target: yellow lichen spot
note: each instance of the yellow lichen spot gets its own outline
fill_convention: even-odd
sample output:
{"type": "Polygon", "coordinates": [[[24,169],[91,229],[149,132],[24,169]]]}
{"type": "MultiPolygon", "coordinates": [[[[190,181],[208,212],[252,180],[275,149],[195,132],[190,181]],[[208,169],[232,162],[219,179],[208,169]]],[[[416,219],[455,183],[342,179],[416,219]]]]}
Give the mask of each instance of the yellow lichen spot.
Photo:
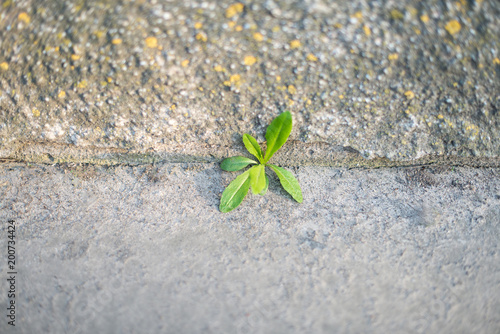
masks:
{"type": "Polygon", "coordinates": [[[393,53],[388,55],[388,60],[397,60],[399,56],[398,55],[397,53],[393,53]]]}
{"type": "Polygon", "coordinates": [[[83,89],[87,87],[88,85],[88,84],[86,80],[83,80],[77,84],[77,88],[83,89]]]}
{"type": "Polygon", "coordinates": [[[458,85],[458,83],[456,82],[452,84],[454,85],[453,86],[456,88],[458,85]]]}
{"type": "Polygon", "coordinates": [[[27,24],[31,23],[30,22],[30,16],[25,12],[23,12],[18,15],[18,20],[25,22],[27,24]]]}
{"type": "Polygon", "coordinates": [[[295,86],[293,85],[289,85],[287,89],[288,89],[288,93],[292,95],[296,94],[297,91],[295,86]]]}
{"type": "Polygon", "coordinates": [[[420,15],[420,20],[424,23],[430,22],[429,21],[429,16],[427,15],[422,15],[421,17],[420,15]]]}
{"type": "Polygon", "coordinates": [[[194,25],[195,29],[201,29],[203,26],[204,25],[200,22],[196,22],[194,25]]]}
{"type": "Polygon", "coordinates": [[[335,23],[334,26],[335,28],[339,29],[343,27],[344,26],[340,23],[335,23]]]}
{"type": "Polygon", "coordinates": [[[343,73],[343,68],[342,70],[341,68],[336,71],[339,73],[343,73]]]}
{"type": "Polygon", "coordinates": [[[256,63],[257,60],[256,57],[249,55],[250,56],[245,56],[244,59],[244,64],[248,66],[251,66],[256,63]]]}
{"type": "Polygon", "coordinates": [[[244,29],[243,28],[241,25],[237,25],[235,28],[235,31],[240,32],[244,29]]]}
{"type": "Polygon", "coordinates": [[[444,116],[442,114],[438,114],[437,118],[440,119],[444,119],[444,116]]]}
{"type": "Polygon", "coordinates": [[[114,80],[110,77],[107,77],[107,82],[110,83],[114,80]]]}
{"type": "Polygon", "coordinates": [[[232,83],[239,84],[241,79],[241,76],[238,74],[234,74],[230,76],[230,83],[232,83]]]}
{"type": "Polygon", "coordinates": [[[182,61],[181,64],[182,67],[186,67],[188,66],[190,61],[187,59],[186,59],[182,61]]]}
{"type": "Polygon", "coordinates": [[[406,91],[404,94],[408,100],[410,100],[414,98],[415,96],[415,94],[411,91],[406,91]]]}
{"type": "Polygon", "coordinates": [[[421,34],[421,30],[415,27],[414,29],[413,29],[416,35],[420,35],[421,34]]]}
{"type": "Polygon", "coordinates": [[[363,16],[361,11],[359,11],[357,12],[350,17],[355,18],[359,20],[362,19],[363,16]]]}
{"type": "Polygon", "coordinates": [[[344,99],[344,96],[343,95],[339,95],[339,99],[342,99],[340,100],[344,99]]]}
{"type": "Polygon", "coordinates": [[[198,87],[198,90],[202,92],[204,91],[204,88],[202,87],[198,87]]]}
{"type": "Polygon", "coordinates": [[[403,20],[404,18],[404,14],[400,11],[396,9],[392,9],[390,12],[390,15],[393,20],[403,20]]]}
{"type": "Polygon", "coordinates": [[[308,105],[308,106],[312,104],[312,101],[309,99],[306,100],[306,105],[308,105]]]}
{"type": "Polygon", "coordinates": [[[207,39],[207,35],[203,32],[198,32],[200,33],[196,34],[195,38],[198,40],[203,41],[201,42],[206,42],[208,38],[207,39]]]}
{"type": "Polygon", "coordinates": [[[148,48],[157,48],[158,46],[158,42],[156,37],[150,36],[145,39],[145,43],[148,48]]]}
{"type": "Polygon", "coordinates": [[[94,32],[95,36],[99,39],[103,36],[104,36],[105,32],[98,30],[94,32]]]}
{"type": "Polygon", "coordinates": [[[226,86],[231,86],[231,82],[227,80],[222,83],[226,86]]]}
{"type": "Polygon", "coordinates": [[[216,72],[220,72],[224,71],[224,69],[221,65],[216,65],[215,67],[214,65],[214,69],[216,72]]]}
{"type": "Polygon", "coordinates": [[[172,104],[170,108],[172,111],[176,109],[176,104],[172,104]]]}
{"type": "Polygon", "coordinates": [[[106,81],[102,81],[100,83],[102,87],[103,85],[103,87],[107,86],[108,83],[106,81]]]}
{"type": "Polygon", "coordinates": [[[276,76],[276,81],[279,82],[281,81],[281,76],[277,75],[279,76],[276,76]]]}
{"type": "Polygon", "coordinates": [[[64,91],[60,91],[58,95],[58,98],[65,98],[66,94],[66,92],[64,91]]]}
{"type": "Polygon", "coordinates": [[[280,27],[279,26],[275,26],[272,28],[272,32],[276,32],[280,31],[280,27]]]}
{"type": "Polygon", "coordinates": [[[450,20],[445,26],[446,31],[452,35],[458,34],[457,33],[461,30],[461,26],[460,23],[456,20],[450,20]]]}
{"type": "Polygon", "coordinates": [[[253,35],[253,38],[258,42],[262,42],[264,40],[264,36],[260,33],[259,32],[255,32],[253,35]]]}
{"type": "Polygon", "coordinates": [[[40,111],[37,109],[33,109],[32,112],[33,116],[38,117],[40,116],[40,111]]]}
{"type": "Polygon", "coordinates": [[[4,62],[0,63],[0,68],[5,71],[7,71],[9,68],[9,66],[7,62],[4,62]]]}
{"type": "Polygon", "coordinates": [[[494,58],[493,60],[493,64],[498,65],[500,65],[500,59],[498,58],[494,58]]]}
{"type": "Polygon", "coordinates": [[[244,6],[242,3],[231,4],[226,10],[226,14],[225,12],[227,18],[231,18],[239,13],[243,12],[244,6]]]}
{"type": "Polygon", "coordinates": [[[118,45],[122,43],[122,39],[118,38],[114,38],[116,39],[112,39],[112,41],[111,41],[113,45],[118,45]]]}
{"type": "Polygon", "coordinates": [[[301,47],[301,42],[298,40],[292,40],[290,43],[290,47],[291,49],[295,49],[301,47]]]}
{"type": "Polygon", "coordinates": [[[307,60],[313,62],[315,62],[319,59],[313,54],[311,53],[306,56],[307,60]]]}
{"type": "Polygon", "coordinates": [[[371,36],[371,30],[369,26],[368,25],[364,25],[363,28],[363,30],[366,36],[371,36]]]}
{"type": "Polygon", "coordinates": [[[236,24],[236,22],[234,21],[230,21],[228,24],[229,28],[233,28],[236,24]]]}
{"type": "Polygon", "coordinates": [[[80,59],[81,57],[81,56],[76,54],[72,54],[71,56],[71,60],[76,61],[80,59]]]}

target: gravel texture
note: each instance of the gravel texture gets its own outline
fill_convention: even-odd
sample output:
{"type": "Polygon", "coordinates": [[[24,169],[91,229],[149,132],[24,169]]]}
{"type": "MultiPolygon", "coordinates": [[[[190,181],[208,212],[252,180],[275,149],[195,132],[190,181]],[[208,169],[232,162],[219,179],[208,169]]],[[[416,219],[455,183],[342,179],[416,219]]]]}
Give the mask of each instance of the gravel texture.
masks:
{"type": "Polygon", "coordinates": [[[122,160],[115,156],[105,159],[91,155],[93,149],[126,151],[128,163],[142,163],[138,155],[170,154],[179,146],[192,146],[195,156],[205,155],[206,148],[228,148],[239,144],[242,133],[251,132],[263,143],[265,128],[276,115],[287,109],[293,112],[295,124],[292,139],[305,144],[321,142],[358,151],[363,158],[382,158],[394,161],[413,161],[431,156],[497,158],[500,152],[499,121],[500,61],[498,51],[500,31],[500,7],[498,1],[290,1],[206,2],[186,1],[7,1],[0,8],[0,158],[44,163],[46,151],[57,147],[54,159],[60,161],[118,163],[122,160]],[[61,145],[72,154],[59,154],[61,145]]]}
{"type": "MultiPolygon", "coordinates": [[[[304,167],[292,169],[303,189],[304,203],[297,204],[279,186],[276,178],[271,176],[269,192],[264,197],[249,195],[239,208],[227,214],[218,211],[220,193],[237,173],[223,172],[213,164],[166,164],[135,167],[22,166],[0,165],[0,249],[6,249],[6,219],[15,219],[17,225],[18,307],[16,328],[10,328],[3,317],[0,326],[1,333],[380,333],[500,333],[500,170],[443,167],[386,169],[339,169],[323,167],[304,167]]],[[[7,283],[3,276],[0,285],[0,306],[7,304],[7,283]]],[[[6,272],[6,261],[1,260],[0,271],[6,272]]]]}

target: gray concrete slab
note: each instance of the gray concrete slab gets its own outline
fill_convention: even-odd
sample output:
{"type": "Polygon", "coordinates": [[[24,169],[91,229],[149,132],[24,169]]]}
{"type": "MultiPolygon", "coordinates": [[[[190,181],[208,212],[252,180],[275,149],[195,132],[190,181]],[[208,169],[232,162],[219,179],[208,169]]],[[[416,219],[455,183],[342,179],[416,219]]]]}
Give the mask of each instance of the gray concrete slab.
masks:
{"type": "Polygon", "coordinates": [[[118,167],[2,164],[0,168],[1,269],[0,302],[4,314],[7,300],[6,261],[6,219],[14,219],[17,225],[17,319],[15,328],[9,327],[3,314],[0,324],[0,333],[498,333],[500,329],[500,170],[444,167],[384,169],[341,169],[322,167],[303,167],[291,169],[303,188],[304,203],[295,203],[280,187],[276,178],[271,176],[269,192],[265,197],[249,195],[240,207],[225,215],[218,211],[220,193],[237,173],[222,172],[216,164],[166,164],[130,167],[118,167]]]}
{"type": "MultiPolygon", "coordinates": [[[[172,162],[180,147],[188,147],[195,156],[203,156],[238,145],[242,134],[249,131],[263,143],[265,128],[276,115],[287,109],[292,111],[296,123],[291,139],[304,144],[323,142],[341,148],[349,147],[367,159],[384,158],[394,162],[435,159],[436,155],[461,162],[460,158],[498,158],[500,152],[499,121],[500,61],[498,51],[500,31],[500,7],[497,1],[365,1],[226,1],[105,1],[71,2],[26,0],[22,1],[5,1],[0,9],[0,158],[28,162],[63,162],[140,163],[156,159],[172,162]]],[[[388,165],[364,161],[365,165],[388,165]]]]}

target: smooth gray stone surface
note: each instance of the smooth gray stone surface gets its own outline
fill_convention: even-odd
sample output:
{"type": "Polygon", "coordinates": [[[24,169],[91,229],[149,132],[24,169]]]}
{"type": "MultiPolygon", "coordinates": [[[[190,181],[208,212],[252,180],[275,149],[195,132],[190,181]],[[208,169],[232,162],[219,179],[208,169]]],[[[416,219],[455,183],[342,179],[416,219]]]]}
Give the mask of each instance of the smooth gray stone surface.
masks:
{"type": "Polygon", "coordinates": [[[218,212],[220,193],[237,173],[222,172],[216,164],[169,164],[154,166],[108,168],[2,164],[0,168],[0,240],[1,258],[0,303],[3,315],[7,301],[6,262],[6,220],[15,219],[17,226],[17,320],[15,329],[8,326],[4,314],[0,322],[0,333],[414,333],[500,333],[500,175],[498,169],[432,168],[354,170],[313,167],[291,169],[303,187],[304,203],[297,204],[280,187],[276,177],[271,176],[269,192],[265,197],[249,195],[240,207],[228,214],[218,212]]]}

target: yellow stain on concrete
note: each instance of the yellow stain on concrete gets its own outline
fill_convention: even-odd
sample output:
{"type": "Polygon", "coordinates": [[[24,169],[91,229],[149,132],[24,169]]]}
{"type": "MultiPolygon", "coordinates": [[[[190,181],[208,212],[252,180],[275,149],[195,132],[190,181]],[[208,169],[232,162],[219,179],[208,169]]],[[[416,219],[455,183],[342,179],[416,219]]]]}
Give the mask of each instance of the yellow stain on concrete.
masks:
{"type": "Polygon", "coordinates": [[[206,42],[208,39],[207,34],[203,32],[200,32],[196,34],[195,38],[198,40],[203,41],[201,42],[206,42]]]}
{"type": "Polygon", "coordinates": [[[30,16],[25,12],[23,12],[18,15],[18,20],[25,22],[27,24],[29,24],[31,19],[30,20],[30,16]]]}
{"type": "Polygon", "coordinates": [[[363,18],[362,12],[360,11],[358,11],[351,16],[351,17],[360,20],[363,18]]]}
{"type": "Polygon", "coordinates": [[[256,63],[257,60],[256,57],[252,56],[253,55],[249,55],[244,57],[244,64],[248,66],[251,66],[256,63]]]}
{"type": "Polygon", "coordinates": [[[446,31],[452,35],[453,35],[457,34],[461,29],[461,27],[460,23],[456,20],[452,20],[448,22],[447,23],[445,26],[446,31]]]}
{"type": "Polygon", "coordinates": [[[238,74],[234,74],[230,76],[230,82],[232,83],[236,83],[236,84],[240,82],[241,78],[242,77],[238,74]]]}
{"type": "Polygon", "coordinates": [[[231,18],[238,14],[242,12],[244,8],[244,5],[241,3],[236,3],[231,5],[226,9],[226,13],[225,13],[227,18],[231,18]]]}
{"type": "Polygon", "coordinates": [[[7,62],[3,62],[1,63],[0,64],[0,69],[4,70],[2,71],[7,71],[9,68],[9,66],[7,62]]]}
{"type": "Polygon", "coordinates": [[[398,55],[397,53],[393,53],[388,55],[388,60],[397,60],[399,56],[398,55]]]}
{"type": "Polygon", "coordinates": [[[122,44],[122,39],[118,38],[114,38],[116,39],[112,39],[111,43],[114,45],[117,45],[122,44]]]}
{"type": "Polygon", "coordinates": [[[98,30],[94,32],[95,36],[99,39],[103,37],[105,33],[105,32],[98,30]]]}
{"type": "Polygon", "coordinates": [[[415,96],[415,94],[411,91],[406,91],[404,94],[408,100],[410,100],[414,98],[415,96]]]}
{"type": "Polygon", "coordinates": [[[145,39],[145,43],[148,48],[157,48],[158,46],[158,42],[156,37],[150,36],[145,39]]]}
{"type": "Polygon", "coordinates": [[[88,86],[88,82],[85,80],[80,81],[77,85],[77,88],[83,89],[87,87],[88,86]]]}
{"type": "Polygon", "coordinates": [[[313,54],[311,53],[307,55],[306,58],[307,60],[313,62],[315,62],[319,59],[313,54]]]}
{"type": "Polygon", "coordinates": [[[182,61],[181,64],[182,67],[186,67],[188,66],[190,61],[187,59],[186,59],[182,61]]]}
{"type": "Polygon", "coordinates": [[[292,40],[290,43],[290,47],[291,49],[295,49],[301,47],[301,43],[300,41],[296,39],[297,40],[292,40]]]}
{"type": "Polygon", "coordinates": [[[364,25],[363,28],[363,30],[366,36],[369,36],[367,37],[371,36],[371,30],[369,26],[368,25],[364,25]]]}
{"type": "Polygon", "coordinates": [[[264,40],[264,36],[260,33],[259,32],[255,32],[253,35],[254,40],[256,40],[258,42],[262,42],[264,40]]]}

